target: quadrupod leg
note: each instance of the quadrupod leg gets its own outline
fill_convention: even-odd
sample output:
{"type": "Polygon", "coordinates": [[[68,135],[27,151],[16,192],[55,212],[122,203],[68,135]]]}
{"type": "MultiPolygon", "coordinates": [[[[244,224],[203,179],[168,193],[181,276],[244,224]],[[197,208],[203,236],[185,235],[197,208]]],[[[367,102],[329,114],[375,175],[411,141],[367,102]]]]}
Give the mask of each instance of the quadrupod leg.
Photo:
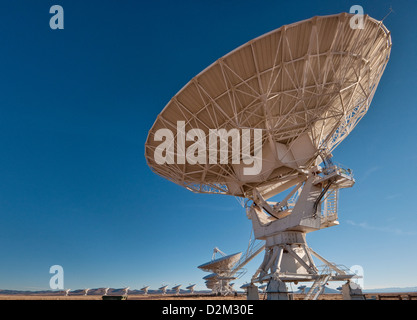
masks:
{"type": "Polygon", "coordinates": [[[252,278],[252,282],[265,282],[278,277],[282,274],[289,274],[297,276],[299,278],[305,276],[311,280],[311,275],[316,275],[318,272],[310,253],[310,249],[307,245],[305,239],[305,234],[302,232],[291,231],[293,232],[283,232],[275,236],[266,239],[266,246],[264,258],[262,263],[252,278]]]}
{"type": "MultiPolygon", "coordinates": [[[[266,292],[267,296],[267,300],[290,300],[291,296],[288,291],[287,286],[281,277],[294,277],[301,280],[305,278],[311,280],[311,275],[317,275],[317,271],[305,241],[305,235],[301,232],[283,232],[280,235],[266,241],[269,245],[265,250],[264,260],[252,278],[252,284],[256,282],[268,282],[266,292]]],[[[250,293],[248,288],[248,299],[256,299],[256,293],[250,293]]],[[[295,281],[287,279],[286,281],[295,281]]]]}
{"type": "MultiPolygon", "coordinates": [[[[308,247],[305,241],[305,235],[300,232],[285,232],[280,235],[279,239],[296,239],[299,241],[276,241],[271,245],[266,247],[264,259],[261,265],[253,276],[251,281],[253,288],[248,289],[248,300],[259,299],[257,288],[253,283],[264,282],[268,282],[266,293],[268,300],[290,300],[292,297],[287,290],[286,282],[313,281],[312,286],[307,294],[305,299],[317,299],[320,294],[324,290],[324,286],[329,280],[338,281],[350,280],[354,275],[346,270],[330,262],[308,247]],[[320,273],[313,262],[312,255],[324,263],[324,269],[320,273]]],[[[354,283],[350,282],[345,286],[344,293],[344,299],[357,299],[361,297],[362,293],[360,289],[356,287],[354,283]]],[[[272,242],[267,240],[267,244],[272,242]]]]}

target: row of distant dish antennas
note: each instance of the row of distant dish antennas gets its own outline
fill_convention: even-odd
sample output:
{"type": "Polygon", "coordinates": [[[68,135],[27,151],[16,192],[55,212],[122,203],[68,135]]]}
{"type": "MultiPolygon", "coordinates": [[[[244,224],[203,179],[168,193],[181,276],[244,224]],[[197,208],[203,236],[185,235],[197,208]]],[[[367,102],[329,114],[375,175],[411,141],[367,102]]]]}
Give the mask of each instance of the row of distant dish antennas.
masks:
{"type": "MultiPolygon", "coordinates": [[[[175,286],[170,289],[176,292],[174,293],[179,296],[180,292],[181,285],[175,285],[175,286]]],[[[193,284],[186,287],[186,289],[190,291],[188,292],[192,294],[194,293],[194,289],[196,284],[193,284]]],[[[162,294],[166,294],[167,292],[168,285],[161,286],[158,290],[162,291],[162,294]]],[[[149,286],[148,286],[141,289],[146,295],[148,292],[149,286]]]]}
{"type": "MultiPolygon", "coordinates": [[[[123,295],[127,295],[130,288],[131,287],[125,287],[127,288],[120,289],[116,289],[117,291],[121,290],[123,293],[123,295]]],[[[103,294],[103,295],[107,295],[110,289],[111,288],[102,288],[100,289],[103,294]]],[[[63,291],[63,292],[65,296],[69,296],[69,294],[71,291],[71,289],[67,289],[63,291]]],[[[88,292],[92,289],[88,288],[83,290],[82,291],[83,295],[88,295],[88,292]]],[[[74,291],[75,292],[79,290],[74,291]]]]}
{"type": "MultiPolygon", "coordinates": [[[[171,290],[175,291],[175,294],[180,294],[180,289],[181,285],[177,285],[171,288],[171,290]]],[[[193,294],[196,284],[193,284],[188,286],[185,288],[190,291],[188,292],[192,294],[193,294]]],[[[121,289],[117,289],[117,291],[121,290],[122,291],[124,296],[127,296],[129,291],[130,287],[128,287],[121,289]]],[[[161,294],[166,294],[167,292],[168,285],[166,285],[159,288],[159,290],[163,293],[161,294]]],[[[148,289],[149,291],[150,286],[146,286],[142,288],[141,287],[140,291],[143,291],[145,295],[148,294],[148,289]]],[[[102,288],[101,291],[105,296],[108,295],[110,288],[102,288]]],[[[63,292],[65,296],[68,296],[71,290],[72,289],[67,289],[63,291],[63,292]]],[[[83,295],[88,295],[88,293],[91,289],[87,288],[87,289],[82,290],[83,295]]]]}

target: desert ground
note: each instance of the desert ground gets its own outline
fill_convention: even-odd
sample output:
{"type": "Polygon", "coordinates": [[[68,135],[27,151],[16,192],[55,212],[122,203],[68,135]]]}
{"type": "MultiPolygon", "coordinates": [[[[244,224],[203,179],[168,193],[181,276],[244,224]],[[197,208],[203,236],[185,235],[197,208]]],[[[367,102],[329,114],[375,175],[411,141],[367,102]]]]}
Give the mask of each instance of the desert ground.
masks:
{"type": "MultiPolygon", "coordinates": [[[[168,294],[164,295],[160,294],[150,294],[146,295],[140,294],[137,295],[134,294],[128,295],[127,300],[246,300],[246,294],[239,294],[236,296],[216,296],[208,294],[190,294],[172,295],[168,294]]],[[[103,300],[102,295],[70,295],[66,296],[62,295],[43,295],[39,294],[27,295],[0,295],[0,300],[103,300]]],[[[417,300],[417,292],[407,292],[403,293],[375,293],[365,294],[366,300],[417,300]]],[[[342,300],[342,294],[322,294],[319,298],[319,300],[342,300]]],[[[303,294],[293,294],[294,300],[303,300],[304,296],[303,294]]],[[[264,300],[264,295],[260,293],[260,300],[264,300]]]]}

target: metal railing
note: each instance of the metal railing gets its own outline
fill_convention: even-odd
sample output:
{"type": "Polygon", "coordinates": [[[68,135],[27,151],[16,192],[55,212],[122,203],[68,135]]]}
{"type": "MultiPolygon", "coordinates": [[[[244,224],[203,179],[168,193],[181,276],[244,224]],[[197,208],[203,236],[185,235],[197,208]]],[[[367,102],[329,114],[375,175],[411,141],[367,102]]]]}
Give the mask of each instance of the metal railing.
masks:
{"type": "Polygon", "coordinates": [[[329,166],[325,166],[323,169],[323,175],[329,175],[335,172],[337,172],[351,178],[353,178],[353,172],[351,169],[344,166],[339,163],[331,163],[333,164],[329,166]]]}

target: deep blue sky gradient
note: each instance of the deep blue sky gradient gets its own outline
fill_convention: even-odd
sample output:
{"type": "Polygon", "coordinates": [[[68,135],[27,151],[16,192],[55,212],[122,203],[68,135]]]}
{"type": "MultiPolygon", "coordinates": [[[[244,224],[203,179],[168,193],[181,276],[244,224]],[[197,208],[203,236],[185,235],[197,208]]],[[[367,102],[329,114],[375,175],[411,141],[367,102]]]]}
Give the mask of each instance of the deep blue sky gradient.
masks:
{"type": "MultiPolygon", "coordinates": [[[[234,197],[194,194],[152,173],[144,159],[144,145],[148,132],[157,116],[172,96],[194,76],[217,59],[251,39],[284,25],[314,16],[346,12],[354,4],[361,4],[367,14],[381,20],[393,6],[394,12],[384,22],[392,34],[393,45],[391,57],[368,113],[351,134],[334,152],[335,160],[353,169],[357,183],[352,189],[342,191],[339,206],[340,225],[308,235],[309,245],[329,260],[348,266],[361,265],[365,272],[365,288],[396,286],[416,286],[417,212],[415,203],[417,172],[417,111],[416,107],[417,67],[417,3],[413,1],[231,1],[115,1],[43,1],[16,0],[0,2],[0,151],[0,289],[49,289],[49,267],[59,263],[65,270],[65,288],[125,287],[138,288],[149,284],[154,290],[163,283],[168,285],[196,283],[199,290],[204,288],[203,273],[196,266],[209,260],[215,246],[228,253],[245,250],[252,225],[234,197]],[[64,30],[51,30],[49,7],[59,3],[64,9],[64,30]]],[[[247,266],[248,273],[237,282],[237,287],[250,279],[263,257],[258,257],[247,266]]]]}

